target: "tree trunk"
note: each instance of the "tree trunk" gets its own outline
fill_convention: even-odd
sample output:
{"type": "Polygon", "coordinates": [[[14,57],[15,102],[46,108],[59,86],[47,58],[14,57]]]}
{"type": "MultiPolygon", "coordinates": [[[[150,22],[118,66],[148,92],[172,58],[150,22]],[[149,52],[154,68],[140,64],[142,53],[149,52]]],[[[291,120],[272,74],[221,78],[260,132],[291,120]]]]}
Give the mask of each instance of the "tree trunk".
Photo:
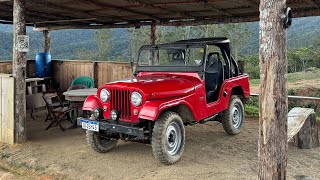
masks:
{"type": "Polygon", "coordinates": [[[316,117],[314,113],[307,118],[299,132],[294,136],[294,142],[295,146],[297,146],[302,149],[308,149],[315,148],[319,147],[319,143],[318,128],[316,122],[316,117]]]}
{"type": "Polygon", "coordinates": [[[288,110],[287,87],[287,67],[286,30],[284,29],[282,16],[284,15],[284,11],[286,4],[286,0],[260,0],[260,46],[259,50],[260,56],[260,79],[261,83],[260,88],[260,96],[259,139],[259,179],[278,179],[276,180],[286,179],[287,153],[287,116],[288,110]]]}
{"type": "Polygon", "coordinates": [[[15,141],[18,143],[24,142],[26,139],[26,84],[25,80],[26,76],[26,69],[27,57],[25,52],[18,52],[18,35],[26,35],[26,18],[25,20],[26,13],[25,0],[14,0],[13,11],[13,21],[14,25],[13,36],[14,34],[13,43],[13,76],[15,79],[15,116],[14,114],[15,122],[15,141]]]}
{"type": "Polygon", "coordinates": [[[44,52],[46,53],[50,53],[51,41],[51,39],[50,34],[48,30],[44,30],[46,31],[43,31],[44,37],[44,52]]]}

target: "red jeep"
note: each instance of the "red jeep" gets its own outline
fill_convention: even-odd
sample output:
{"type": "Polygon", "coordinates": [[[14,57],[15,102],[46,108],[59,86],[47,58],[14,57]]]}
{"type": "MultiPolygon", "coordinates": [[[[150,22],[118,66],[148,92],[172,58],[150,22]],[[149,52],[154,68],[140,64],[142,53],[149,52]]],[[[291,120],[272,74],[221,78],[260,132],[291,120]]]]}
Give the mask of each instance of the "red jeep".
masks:
{"type": "Polygon", "coordinates": [[[209,121],[217,121],[221,122],[225,131],[232,136],[239,133],[244,120],[244,109],[243,102],[250,96],[248,75],[244,74],[240,71],[236,62],[230,54],[229,40],[225,38],[206,38],[200,39],[184,40],[166,44],[144,46],[140,48],[133,78],[104,84],[98,90],[97,95],[89,96],[83,106],[83,110],[92,111],[91,119],[78,118],[78,123],[86,132],[87,143],[97,152],[104,153],[110,151],[116,144],[118,140],[151,143],[154,156],[163,164],[173,164],[179,160],[184,150],[185,138],[185,132],[184,125],[192,125],[209,121]]]}

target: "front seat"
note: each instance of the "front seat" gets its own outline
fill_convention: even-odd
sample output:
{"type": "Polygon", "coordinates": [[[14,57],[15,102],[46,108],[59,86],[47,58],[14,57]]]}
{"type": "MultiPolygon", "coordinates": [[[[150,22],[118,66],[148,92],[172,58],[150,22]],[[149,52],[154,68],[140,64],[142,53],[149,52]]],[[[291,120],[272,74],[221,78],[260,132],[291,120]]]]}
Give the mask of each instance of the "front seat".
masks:
{"type": "Polygon", "coordinates": [[[207,101],[216,100],[218,96],[218,93],[223,81],[223,67],[222,63],[214,53],[211,53],[207,56],[209,56],[209,58],[207,62],[205,74],[205,84],[207,101]]]}

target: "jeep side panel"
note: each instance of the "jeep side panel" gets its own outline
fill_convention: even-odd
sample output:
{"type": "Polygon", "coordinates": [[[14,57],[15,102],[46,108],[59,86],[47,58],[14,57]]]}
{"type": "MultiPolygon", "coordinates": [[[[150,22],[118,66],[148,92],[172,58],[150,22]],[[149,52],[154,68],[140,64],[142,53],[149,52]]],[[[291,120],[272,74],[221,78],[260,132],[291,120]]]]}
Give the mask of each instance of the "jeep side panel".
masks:
{"type": "Polygon", "coordinates": [[[139,118],[147,119],[153,121],[157,119],[161,112],[168,108],[174,107],[182,104],[187,106],[193,114],[194,118],[197,122],[203,119],[223,111],[228,108],[229,100],[232,94],[232,88],[240,86],[243,92],[244,97],[246,98],[250,97],[248,74],[235,77],[231,78],[224,81],[220,90],[219,97],[217,101],[207,104],[205,97],[205,89],[203,85],[196,86],[195,93],[190,95],[178,98],[172,99],[166,99],[154,101],[149,101],[145,103],[144,107],[140,110],[139,118]]]}

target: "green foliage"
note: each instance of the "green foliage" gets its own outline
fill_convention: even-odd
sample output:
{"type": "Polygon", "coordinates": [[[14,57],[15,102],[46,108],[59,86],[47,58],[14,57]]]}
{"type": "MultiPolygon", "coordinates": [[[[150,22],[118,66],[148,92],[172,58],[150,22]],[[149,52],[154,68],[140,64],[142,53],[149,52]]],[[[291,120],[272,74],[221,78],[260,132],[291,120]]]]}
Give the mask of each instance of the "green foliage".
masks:
{"type": "Polygon", "coordinates": [[[306,47],[301,47],[303,48],[289,50],[288,55],[288,71],[289,73],[302,71],[306,71],[313,70],[309,68],[320,68],[320,47],[315,46],[313,47],[308,48],[306,47]]]}
{"type": "Polygon", "coordinates": [[[249,116],[258,117],[259,115],[259,98],[257,97],[251,97],[247,102],[245,106],[245,114],[249,116]]]}
{"type": "Polygon", "coordinates": [[[288,95],[295,95],[295,90],[290,88],[288,91],[288,95]]]}
{"type": "Polygon", "coordinates": [[[96,30],[94,33],[94,38],[97,46],[96,50],[88,50],[83,48],[77,49],[75,50],[76,58],[82,60],[108,60],[109,56],[110,52],[110,46],[111,38],[113,34],[113,30],[111,29],[104,29],[100,30],[96,30]]]}
{"type": "Polygon", "coordinates": [[[249,55],[245,57],[241,57],[241,60],[245,62],[245,72],[249,75],[251,79],[259,79],[260,77],[259,59],[259,58],[258,54],[254,55],[249,55]]]}

